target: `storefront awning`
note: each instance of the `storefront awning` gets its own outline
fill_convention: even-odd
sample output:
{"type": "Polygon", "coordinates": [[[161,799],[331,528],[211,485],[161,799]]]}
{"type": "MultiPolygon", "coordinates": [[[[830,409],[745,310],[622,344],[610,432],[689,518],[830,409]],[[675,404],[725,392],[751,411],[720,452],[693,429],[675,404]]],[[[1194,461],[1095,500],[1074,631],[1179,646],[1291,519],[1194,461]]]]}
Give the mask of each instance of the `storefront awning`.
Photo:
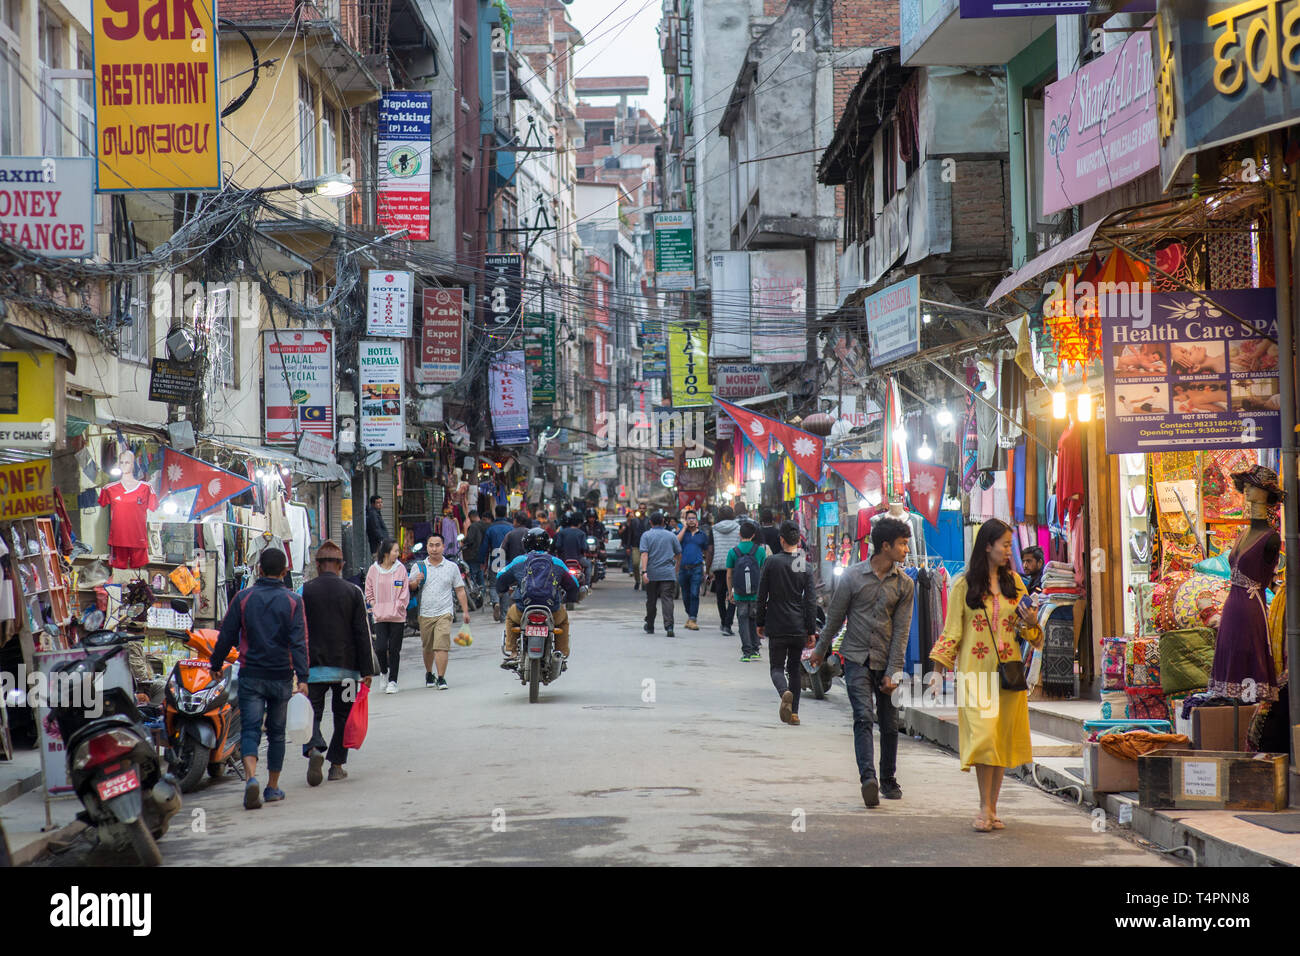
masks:
{"type": "Polygon", "coordinates": [[[1043,273],[1054,269],[1063,263],[1080,255],[1091,245],[1095,233],[1106,219],[1102,218],[1047,251],[1031,260],[997,285],[985,306],[989,307],[1021,285],[1043,273]]]}
{"type": "Polygon", "coordinates": [[[49,351],[67,360],[67,371],[75,374],[77,361],[75,351],[66,340],[49,337],[11,322],[0,325],[0,345],[18,350],[33,351],[49,351]]]}
{"type": "Polygon", "coordinates": [[[267,446],[241,443],[219,438],[204,437],[199,440],[201,444],[207,444],[231,450],[251,458],[274,463],[287,468],[313,482],[351,482],[351,476],[337,463],[322,464],[303,460],[284,449],[267,446]]]}

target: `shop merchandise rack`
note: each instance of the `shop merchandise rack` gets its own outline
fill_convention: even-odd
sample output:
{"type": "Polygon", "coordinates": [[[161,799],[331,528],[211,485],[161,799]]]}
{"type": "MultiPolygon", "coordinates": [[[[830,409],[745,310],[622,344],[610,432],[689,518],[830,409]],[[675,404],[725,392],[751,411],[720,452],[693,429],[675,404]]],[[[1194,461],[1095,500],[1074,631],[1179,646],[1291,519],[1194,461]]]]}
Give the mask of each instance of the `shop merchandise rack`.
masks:
{"type": "Polygon", "coordinates": [[[71,587],[63,566],[63,560],[55,545],[54,523],[51,518],[20,519],[11,523],[8,532],[12,563],[21,594],[26,629],[41,646],[50,649],[67,649],[65,629],[71,620],[72,610],[71,587]],[[58,628],[57,635],[47,630],[47,625],[58,628]]]}

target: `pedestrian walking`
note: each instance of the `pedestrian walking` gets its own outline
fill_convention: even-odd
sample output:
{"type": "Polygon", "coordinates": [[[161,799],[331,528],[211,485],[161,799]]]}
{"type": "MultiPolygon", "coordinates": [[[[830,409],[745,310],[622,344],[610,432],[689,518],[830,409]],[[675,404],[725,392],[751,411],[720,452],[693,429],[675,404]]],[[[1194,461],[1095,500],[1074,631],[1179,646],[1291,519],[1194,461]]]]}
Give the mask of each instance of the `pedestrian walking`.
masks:
{"type": "Polygon", "coordinates": [[[529,529],[540,526],[531,519],[525,511],[518,511],[514,518],[514,526],[502,541],[502,546],[505,563],[509,564],[526,551],[525,543],[525,535],[529,529]]]}
{"type": "Polygon", "coordinates": [[[798,713],[801,684],[801,657],[803,648],[816,638],[816,593],[806,557],[798,548],[799,530],[795,523],[787,521],[780,527],[781,553],[773,555],[763,563],[756,606],[757,635],[768,640],[771,678],[781,700],[778,713],[783,722],[794,725],[800,724],[798,713]]]}
{"type": "Polygon", "coordinates": [[[453,610],[453,596],[458,600],[464,625],[471,623],[464,581],[456,563],[444,557],[444,542],[442,536],[435,533],[426,542],[427,559],[417,563],[411,576],[410,588],[418,594],[419,601],[418,620],[426,671],[425,686],[445,690],[449,687],[445,677],[449,658],[453,610]]]}
{"type": "Polygon", "coordinates": [[[375,621],[375,647],[381,675],[386,675],[385,693],[397,694],[401,650],[403,642],[409,602],[408,583],[410,574],[400,560],[400,548],[393,540],[385,538],[381,542],[376,554],[376,560],[367,571],[364,586],[365,602],[375,621]]]}
{"type": "Polygon", "coordinates": [[[657,511],[650,516],[650,528],[640,538],[640,577],[646,591],[646,615],[644,629],[646,633],[653,635],[657,600],[661,609],[666,636],[674,638],[673,617],[677,573],[681,560],[681,546],[676,536],[665,529],[665,518],[662,512],[657,511]]]}
{"type": "Polygon", "coordinates": [[[498,592],[494,585],[496,575],[507,563],[501,550],[504,539],[513,528],[513,524],[507,517],[507,508],[504,504],[495,506],[495,519],[485,531],[479,554],[479,564],[484,570],[485,582],[492,605],[494,621],[501,622],[503,613],[498,592]]]}
{"type": "Polygon", "coordinates": [[[972,827],[979,832],[1006,829],[996,810],[1005,769],[1032,761],[1027,691],[1003,689],[998,665],[1022,660],[1017,640],[1024,639],[1036,647],[1042,645],[1043,633],[1032,610],[1024,584],[1010,568],[1014,534],[1009,524],[992,518],[979,527],[965,574],[954,579],[950,592],[947,617],[942,635],[931,650],[930,658],[942,667],[957,670],[958,714],[961,770],[975,767],[981,807],[972,827]]]}
{"type": "Polygon", "coordinates": [[[630,516],[628,520],[628,528],[629,572],[634,576],[634,590],[640,590],[642,583],[640,552],[640,543],[646,528],[646,521],[639,511],[630,516]]]}
{"type": "Polygon", "coordinates": [[[302,751],[308,760],[307,783],[318,787],[322,781],[322,763],[329,761],[328,780],[335,781],[346,779],[347,749],[343,746],[344,731],[360,685],[370,686],[375,669],[366,611],[366,602],[362,590],[342,578],[343,552],[335,542],[326,539],[316,551],[317,576],[303,586],[302,594],[305,611],[309,654],[308,695],[313,711],[313,735],[302,751]],[[327,694],[331,695],[332,735],[327,747],[321,728],[327,694]]]}
{"type": "Polygon", "coordinates": [[[736,607],[730,594],[727,571],[730,552],[740,541],[740,524],[730,506],[724,505],[718,509],[717,520],[712,527],[710,535],[711,560],[709,570],[712,579],[711,588],[716,597],[720,620],[721,633],[725,636],[732,636],[736,607]]]}
{"type": "Polygon", "coordinates": [[[697,511],[689,509],[683,513],[684,525],[676,534],[681,550],[681,557],[677,580],[687,615],[686,630],[699,630],[697,620],[700,600],[704,587],[704,569],[711,561],[711,536],[699,527],[697,511]]]}
{"type": "Polygon", "coordinates": [[[302,597],[289,589],[284,582],[288,559],[282,550],[268,546],[259,554],[257,582],[235,595],[226,613],[209,663],[214,682],[219,682],[229,650],[238,645],[240,653],[238,691],[241,725],[241,751],[246,781],[243,800],[245,809],[258,809],[265,802],[281,802],[286,796],[277,784],[283,767],[288,703],[294,692],[308,694],[309,658],[306,639],[307,626],[302,597]],[[260,794],[256,771],[264,724],[267,740],[268,785],[260,794]]]}
{"type": "Polygon", "coordinates": [[[912,620],[914,583],[899,567],[909,553],[911,529],[905,521],[884,517],[871,529],[872,555],[868,560],[852,564],[836,577],[827,612],[827,620],[810,662],[817,668],[829,653],[833,639],[845,622],[847,627],[840,651],[844,664],[844,676],[853,715],[854,747],[864,805],[877,807],[880,798],[901,799],[903,793],[896,779],[898,739],[898,712],[893,699],[902,668],[912,620]],[[880,756],[877,773],[873,749],[873,724],[879,726],[880,756]]]}
{"type": "Polygon", "coordinates": [[[486,516],[482,516],[476,511],[470,511],[462,545],[462,554],[469,569],[471,579],[481,593],[484,583],[483,566],[479,559],[483,541],[488,525],[486,516]]]}
{"type": "Polygon", "coordinates": [[[757,540],[758,526],[753,522],[747,520],[739,523],[739,541],[726,554],[726,581],[727,595],[735,611],[741,642],[742,662],[762,661],[756,622],[757,598],[763,563],[769,555],[766,546],[757,540]]]}
{"type": "Polygon", "coordinates": [[[769,552],[773,555],[779,554],[782,550],[780,530],[775,522],[774,510],[766,506],[761,508],[759,514],[760,522],[759,541],[768,547],[769,552]]]}
{"type": "Polygon", "coordinates": [[[391,536],[382,514],[383,500],[381,496],[375,495],[370,497],[366,508],[365,519],[366,534],[371,555],[376,552],[381,541],[391,536]]]}

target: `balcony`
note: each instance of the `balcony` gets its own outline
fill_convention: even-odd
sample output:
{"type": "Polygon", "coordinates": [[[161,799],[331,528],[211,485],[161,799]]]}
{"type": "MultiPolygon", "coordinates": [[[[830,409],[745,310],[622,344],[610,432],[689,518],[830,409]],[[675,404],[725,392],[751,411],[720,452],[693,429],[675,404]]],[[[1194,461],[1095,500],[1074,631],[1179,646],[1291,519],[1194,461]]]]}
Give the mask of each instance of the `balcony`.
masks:
{"type": "Polygon", "coordinates": [[[286,25],[296,22],[305,41],[306,55],[315,66],[330,73],[339,89],[347,93],[368,94],[356,99],[358,103],[371,99],[392,82],[387,63],[388,34],[391,14],[391,0],[320,0],[312,4],[297,0],[230,1],[221,11],[225,18],[254,35],[282,35],[286,25]]]}

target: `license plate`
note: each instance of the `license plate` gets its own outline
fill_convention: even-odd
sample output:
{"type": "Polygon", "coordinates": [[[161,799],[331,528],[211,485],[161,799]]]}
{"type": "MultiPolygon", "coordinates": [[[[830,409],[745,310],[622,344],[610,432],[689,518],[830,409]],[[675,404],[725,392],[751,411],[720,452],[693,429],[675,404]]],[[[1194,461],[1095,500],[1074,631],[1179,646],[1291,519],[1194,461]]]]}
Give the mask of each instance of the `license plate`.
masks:
{"type": "Polygon", "coordinates": [[[135,768],[131,768],[125,773],[97,782],[96,789],[101,800],[106,801],[139,788],[139,778],[135,768]]]}
{"type": "Polygon", "coordinates": [[[548,633],[548,628],[544,625],[527,625],[525,629],[526,636],[531,637],[546,637],[548,633]]]}

